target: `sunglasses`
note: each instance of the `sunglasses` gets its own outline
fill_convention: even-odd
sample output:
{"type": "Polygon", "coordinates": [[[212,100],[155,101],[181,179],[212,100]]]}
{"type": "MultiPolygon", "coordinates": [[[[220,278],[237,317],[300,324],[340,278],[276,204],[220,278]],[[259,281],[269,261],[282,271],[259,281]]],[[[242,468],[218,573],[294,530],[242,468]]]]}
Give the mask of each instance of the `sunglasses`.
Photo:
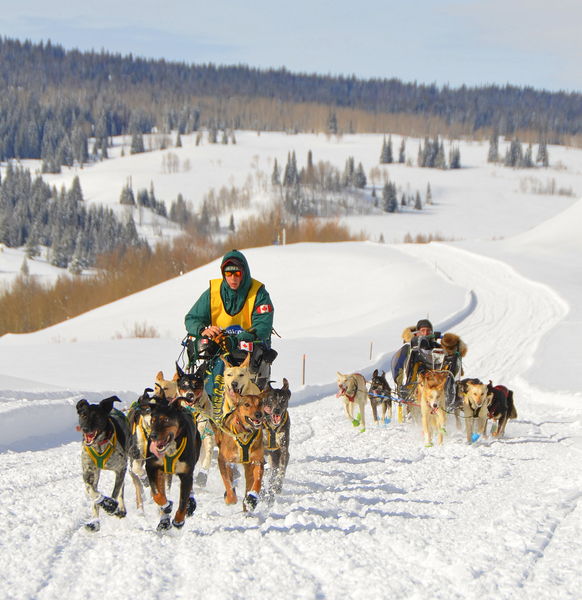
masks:
{"type": "Polygon", "coordinates": [[[225,276],[228,277],[242,277],[242,271],[238,270],[236,271],[229,271],[224,273],[225,276]]]}

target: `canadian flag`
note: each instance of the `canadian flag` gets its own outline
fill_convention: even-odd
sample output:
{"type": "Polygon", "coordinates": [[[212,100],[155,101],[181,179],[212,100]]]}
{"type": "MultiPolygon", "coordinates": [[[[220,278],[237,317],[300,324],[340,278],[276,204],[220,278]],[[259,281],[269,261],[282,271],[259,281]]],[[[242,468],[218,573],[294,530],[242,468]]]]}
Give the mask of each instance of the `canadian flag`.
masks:
{"type": "Polygon", "coordinates": [[[249,352],[253,352],[253,342],[241,341],[239,343],[239,349],[249,352]]]}
{"type": "Polygon", "coordinates": [[[263,304],[265,305],[259,305],[256,310],[257,315],[258,314],[262,314],[269,313],[273,311],[273,306],[268,304],[263,304]]]}

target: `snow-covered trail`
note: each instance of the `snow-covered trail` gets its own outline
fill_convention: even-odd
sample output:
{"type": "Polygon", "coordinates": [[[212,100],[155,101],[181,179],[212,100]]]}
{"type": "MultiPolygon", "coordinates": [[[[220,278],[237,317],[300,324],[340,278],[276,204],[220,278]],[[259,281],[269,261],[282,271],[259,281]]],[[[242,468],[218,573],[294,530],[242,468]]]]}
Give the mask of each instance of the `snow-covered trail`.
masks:
{"type": "MultiPolygon", "coordinates": [[[[103,515],[101,532],[89,535],[82,527],[88,513],[80,473],[79,442],[43,451],[0,454],[0,538],[4,567],[0,572],[0,595],[7,598],[48,599],[65,597],[166,598],[247,598],[261,595],[288,598],[556,598],[579,598],[579,558],[582,554],[581,464],[579,446],[582,412],[573,398],[564,397],[555,405],[521,378],[544,331],[563,317],[566,306],[551,290],[524,279],[503,264],[443,245],[407,247],[405,251],[434,262],[450,277],[475,292],[475,310],[455,328],[470,345],[465,365],[466,374],[514,386],[519,419],[509,423],[505,440],[482,440],[469,447],[451,421],[443,447],[423,448],[421,431],[411,424],[371,425],[363,435],[356,432],[347,421],[335,396],[292,406],[292,455],[284,491],[270,512],[260,505],[256,516],[244,517],[238,508],[223,505],[223,488],[216,469],[212,470],[208,487],[197,494],[199,508],[182,531],[156,534],[157,514],[150,501],[143,516],[136,514],[129,478],[125,489],[130,513],[124,521],[103,515]]],[[[112,479],[104,476],[103,490],[108,493],[112,479]]]]}

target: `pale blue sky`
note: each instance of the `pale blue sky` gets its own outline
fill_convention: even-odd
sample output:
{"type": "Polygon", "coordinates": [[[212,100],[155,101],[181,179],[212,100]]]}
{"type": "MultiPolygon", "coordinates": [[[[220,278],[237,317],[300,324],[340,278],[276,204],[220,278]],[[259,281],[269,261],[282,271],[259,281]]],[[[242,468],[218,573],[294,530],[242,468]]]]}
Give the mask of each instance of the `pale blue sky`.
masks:
{"type": "Polygon", "coordinates": [[[582,36],[579,31],[582,18],[582,0],[400,0],[364,0],[360,2],[340,0],[299,0],[286,4],[263,0],[219,0],[209,3],[192,0],[101,0],[95,3],[72,3],[68,0],[18,0],[0,8],[0,35],[33,41],[50,40],[67,48],[92,49],[152,58],[163,58],[191,63],[242,64],[260,68],[283,67],[295,72],[352,75],[362,78],[398,78],[406,82],[448,84],[454,88],[461,85],[510,84],[551,90],[582,91],[582,36]]]}

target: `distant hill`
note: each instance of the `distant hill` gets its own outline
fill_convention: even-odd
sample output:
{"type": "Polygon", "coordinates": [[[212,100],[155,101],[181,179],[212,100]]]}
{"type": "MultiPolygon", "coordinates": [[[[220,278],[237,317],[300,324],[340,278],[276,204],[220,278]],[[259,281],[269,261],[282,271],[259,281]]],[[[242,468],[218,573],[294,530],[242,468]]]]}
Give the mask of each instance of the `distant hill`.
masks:
{"type": "Polygon", "coordinates": [[[67,51],[49,42],[36,44],[2,37],[0,41],[0,80],[3,91],[0,101],[0,159],[21,158],[44,158],[46,171],[54,172],[60,165],[86,161],[106,154],[108,139],[114,135],[176,130],[186,134],[201,128],[221,130],[236,129],[344,132],[391,132],[405,135],[488,136],[491,132],[553,143],[572,142],[572,136],[582,136],[582,94],[542,91],[511,86],[463,87],[457,89],[403,82],[397,79],[363,79],[290,73],[286,70],[260,70],[245,66],[190,65],[162,60],[148,60],[104,52],[67,51]],[[88,146],[88,138],[96,138],[93,147],[88,146]]]}

